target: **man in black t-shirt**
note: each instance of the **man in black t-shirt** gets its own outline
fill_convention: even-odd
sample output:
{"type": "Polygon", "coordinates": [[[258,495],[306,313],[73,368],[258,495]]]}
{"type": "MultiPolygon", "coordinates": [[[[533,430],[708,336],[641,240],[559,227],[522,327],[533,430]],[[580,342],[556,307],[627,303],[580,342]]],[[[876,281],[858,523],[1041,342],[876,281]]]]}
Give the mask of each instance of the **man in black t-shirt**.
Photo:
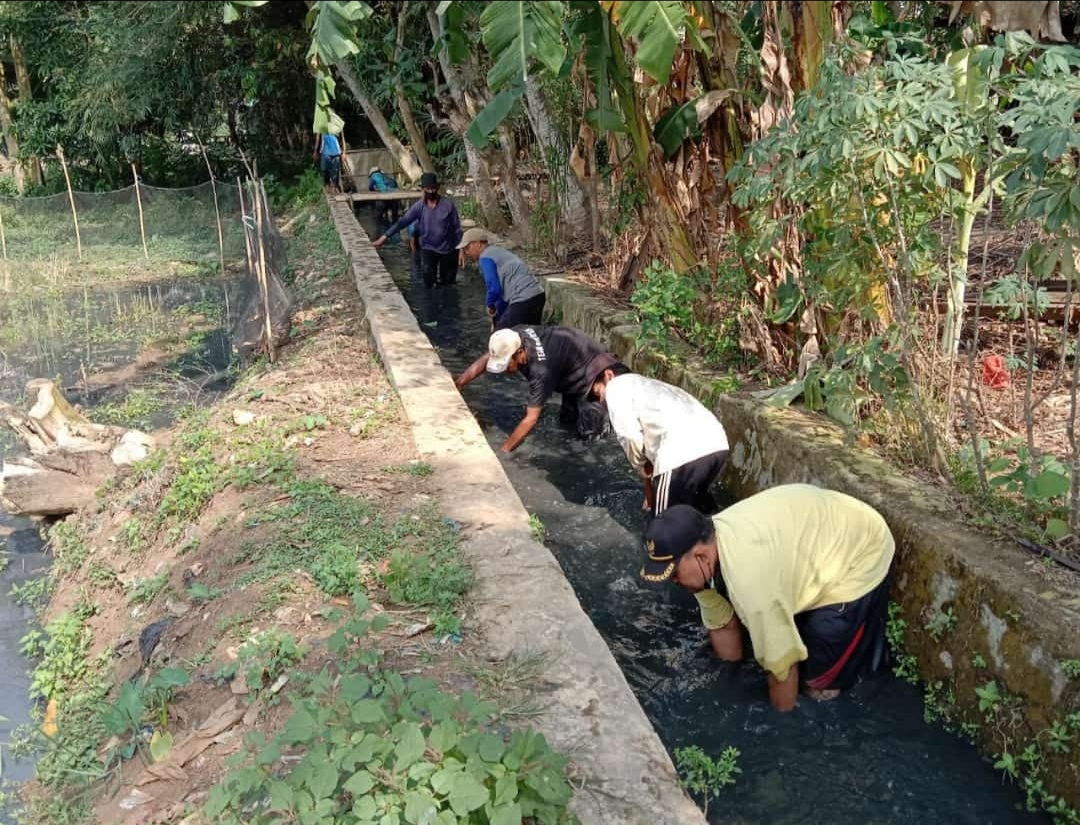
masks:
{"type": "Polygon", "coordinates": [[[607,420],[600,405],[588,400],[594,378],[607,369],[627,373],[627,368],[593,339],[580,330],[558,326],[520,325],[494,332],[489,341],[489,350],[454,381],[459,390],[486,371],[495,374],[520,372],[528,381],[530,390],[525,416],[502,445],[503,452],[510,452],[520,444],[536,425],[545,402],[555,392],[562,394],[562,420],[576,422],[578,435],[587,438],[601,435],[607,420]]]}

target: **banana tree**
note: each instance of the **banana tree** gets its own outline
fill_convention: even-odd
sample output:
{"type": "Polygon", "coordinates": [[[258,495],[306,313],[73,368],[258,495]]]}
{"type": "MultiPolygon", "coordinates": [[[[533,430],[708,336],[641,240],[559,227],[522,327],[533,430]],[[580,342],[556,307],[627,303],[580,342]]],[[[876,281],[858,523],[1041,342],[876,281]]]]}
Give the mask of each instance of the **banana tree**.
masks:
{"type": "MultiPolygon", "coordinates": [[[[653,84],[661,88],[668,82],[677,51],[697,42],[695,23],[685,2],[592,2],[585,0],[576,2],[509,2],[489,4],[481,17],[481,34],[493,63],[486,79],[495,96],[474,122],[469,137],[475,143],[485,141],[528,93],[530,78],[539,72],[566,79],[577,61],[583,62],[597,105],[587,113],[590,126],[600,133],[617,132],[625,136],[630,146],[628,162],[651,196],[639,206],[642,225],[647,231],[646,241],[636,260],[652,255],[664,258],[679,272],[696,265],[698,258],[686,228],[692,218],[672,176],[664,167],[664,152],[656,142],[645,105],[653,84]],[[636,84],[628,55],[632,54],[634,63],[650,80],[636,84]]],[[[632,283],[633,269],[628,269],[624,287],[632,283]]],[[[444,12],[452,3],[443,2],[439,9],[444,12]]]]}
{"type": "MultiPolygon", "coordinates": [[[[344,124],[339,115],[333,110],[332,103],[336,86],[332,70],[334,66],[359,52],[356,33],[356,24],[372,14],[371,6],[359,1],[320,0],[313,2],[308,1],[307,25],[311,33],[311,43],[307,55],[307,62],[315,77],[316,87],[316,98],[312,129],[315,133],[340,132],[344,124]]],[[[270,0],[228,0],[224,4],[224,23],[229,24],[239,19],[243,8],[264,7],[270,0]]]]}

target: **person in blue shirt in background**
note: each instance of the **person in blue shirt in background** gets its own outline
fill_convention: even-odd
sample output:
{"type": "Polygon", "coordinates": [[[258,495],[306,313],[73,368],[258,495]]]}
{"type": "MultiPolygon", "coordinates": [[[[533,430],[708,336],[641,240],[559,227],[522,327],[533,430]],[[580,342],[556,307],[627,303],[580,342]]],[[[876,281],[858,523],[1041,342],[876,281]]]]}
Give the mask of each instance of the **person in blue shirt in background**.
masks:
{"type": "Polygon", "coordinates": [[[416,221],[419,227],[419,240],[425,285],[430,288],[437,285],[455,285],[459,261],[458,244],[462,236],[460,220],[456,206],[451,198],[441,196],[439,189],[439,181],[435,173],[425,172],[421,177],[420,183],[424,197],[411,207],[380,236],[371,245],[376,249],[382,248],[388,238],[416,221]]]}
{"type": "Polygon", "coordinates": [[[492,318],[492,331],[524,324],[541,324],[546,297],[542,287],[523,261],[511,252],[491,244],[488,233],[480,228],[469,228],[463,235],[458,247],[466,257],[477,260],[486,285],[486,304],[488,315],[492,318]]]}
{"type": "Polygon", "coordinates": [[[312,157],[319,160],[325,188],[327,192],[340,192],[341,159],[344,141],[334,134],[327,132],[316,136],[316,146],[312,157]]]}
{"type": "MultiPolygon", "coordinates": [[[[394,177],[382,171],[379,166],[373,166],[369,171],[368,192],[388,192],[397,191],[399,187],[394,177]]],[[[398,199],[388,199],[377,203],[377,214],[379,218],[391,221],[396,221],[401,213],[398,199]]]]}

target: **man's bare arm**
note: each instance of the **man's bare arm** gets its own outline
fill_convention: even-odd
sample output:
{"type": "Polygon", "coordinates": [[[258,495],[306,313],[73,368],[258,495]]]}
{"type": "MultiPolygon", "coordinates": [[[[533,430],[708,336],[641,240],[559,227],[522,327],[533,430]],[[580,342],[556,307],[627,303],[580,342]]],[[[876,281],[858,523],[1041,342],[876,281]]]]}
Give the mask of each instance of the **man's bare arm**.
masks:
{"type": "Polygon", "coordinates": [[[539,419],[542,409],[541,407],[527,407],[525,415],[501,447],[502,451],[509,453],[513,451],[527,436],[535,427],[539,419]]]}
{"type": "Polygon", "coordinates": [[[743,645],[741,625],[736,615],[732,617],[725,626],[709,630],[710,639],[714,653],[722,660],[735,662],[743,660],[743,645]]]}
{"type": "Polygon", "coordinates": [[[777,710],[784,712],[793,710],[796,705],[798,693],[798,666],[792,665],[789,669],[787,676],[784,680],[779,680],[770,672],[768,676],[768,686],[771,705],[777,710]]]}
{"type": "Polygon", "coordinates": [[[459,390],[477,378],[485,372],[489,358],[489,354],[484,354],[465,370],[455,381],[455,385],[459,390]]]}

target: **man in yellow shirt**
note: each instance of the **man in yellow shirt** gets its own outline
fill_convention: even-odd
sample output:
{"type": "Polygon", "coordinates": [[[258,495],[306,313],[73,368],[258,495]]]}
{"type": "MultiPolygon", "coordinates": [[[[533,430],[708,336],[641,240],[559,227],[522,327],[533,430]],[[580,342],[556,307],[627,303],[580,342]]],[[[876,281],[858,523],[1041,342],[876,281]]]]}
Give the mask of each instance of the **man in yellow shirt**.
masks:
{"type": "Polygon", "coordinates": [[[767,672],[770,702],[782,712],[795,707],[800,681],[807,695],[818,700],[832,699],[864,673],[877,671],[884,663],[890,566],[896,546],[885,520],[869,506],[850,496],[809,485],[794,484],[777,486],[739,502],[711,518],[684,504],[669,508],[650,524],[644,536],[648,558],[640,576],[651,586],[671,581],[696,594],[715,653],[724,660],[737,661],[743,658],[742,626],[747,628],[756,659],[767,672]]]}

